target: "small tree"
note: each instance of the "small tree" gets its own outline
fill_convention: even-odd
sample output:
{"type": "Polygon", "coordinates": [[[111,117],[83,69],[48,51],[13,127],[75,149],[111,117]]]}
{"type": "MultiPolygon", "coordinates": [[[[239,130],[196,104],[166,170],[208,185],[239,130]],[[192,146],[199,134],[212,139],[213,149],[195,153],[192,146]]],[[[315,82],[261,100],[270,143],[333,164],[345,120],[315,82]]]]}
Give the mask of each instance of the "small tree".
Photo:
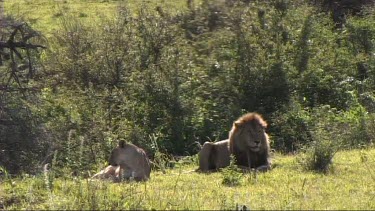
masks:
{"type": "Polygon", "coordinates": [[[30,109],[30,104],[36,104],[36,99],[35,94],[37,94],[40,88],[35,85],[37,83],[31,83],[35,78],[37,68],[35,64],[35,60],[38,55],[38,50],[46,47],[35,43],[41,36],[38,32],[32,29],[27,23],[18,21],[10,17],[5,17],[3,13],[3,1],[0,1],[0,98],[0,149],[0,165],[7,167],[10,173],[15,173],[21,170],[31,170],[33,166],[31,163],[37,160],[41,161],[40,156],[45,149],[44,141],[49,139],[41,134],[45,134],[42,127],[38,123],[37,119],[30,109]]]}

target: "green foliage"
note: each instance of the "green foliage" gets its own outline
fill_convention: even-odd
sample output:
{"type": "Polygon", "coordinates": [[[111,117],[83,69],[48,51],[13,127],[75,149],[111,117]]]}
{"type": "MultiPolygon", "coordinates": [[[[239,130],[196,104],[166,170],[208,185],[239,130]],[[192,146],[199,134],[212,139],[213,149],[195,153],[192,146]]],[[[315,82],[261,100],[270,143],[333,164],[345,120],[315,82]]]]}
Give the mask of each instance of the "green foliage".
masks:
{"type": "MultiPolygon", "coordinates": [[[[245,112],[256,111],[262,114],[270,125],[267,131],[272,138],[272,147],[283,152],[295,152],[305,146],[329,146],[330,140],[337,139],[347,148],[373,144],[374,136],[375,75],[374,50],[374,18],[371,7],[363,12],[362,16],[347,16],[344,28],[338,28],[330,16],[307,3],[299,1],[190,1],[173,5],[170,1],[131,4],[113,1],[99,2],[82,2],[73,0],[56,3],[43,2],[41,13],[44,18],[36,20],[36,13],[29,12],[33,25],[44,29],[49,46],[42,54],[31,54],[32,61],[36,62],[34,79],[27,83],[38,88],[33,95],[11,94],[4,92],[0,106],[0,119],[11,119],[15,125],[0,124],[1,143],[5,150],[0,151],[0,164],[6,166],[16,165],[15,172],[23,170],[25,166],[35,167],[52,161],[54,152],[56,156],[55,168],[62,168],[58,175],[69,171],[78,176],[87,176],[88,172],[105,165],[109,153],[119,139],[124,139],[145,149],[149,156],[156,159],[160,169],[166,170],[171,154],[184,155],[196,154],[194,143],[227,138],[233,120],[245,112]],[[11,154],[14,147],[22,147],[21,156],[11,154]],[[46,4],[53,8],[49,15],[45,14],[46,4]]],[[[0,79],[2,84],[7,82],[11,64],[0,65],[0,79]]],[[[7,11],[16,14],[24,8],[19,4],[6,1],[7,11]]]]}
{"type": "Polygon", "coordinates": [[[1,177],[0,178],[3,179],[9,179],[9,174],[5,167],[0,166],[0,173],[1,177]]]}
{"type": "Polygon", "coordinates": [[[229,186],[237,186],[241,184],[242,173],[241,173],[239,168],[235,165],[235,157],[232,155],[231,154],[230,161],[230,165],[222,169],[221,172],[223,178],[222,180],[222,184],[229,186]]]}
{"type": "Polygon", "coordinates": [[[37,50],[43,48],[42,44],[41,34],[36,31],[28,24],[18,19],[6,16],[1,14],[2,22],[0,30],[0,111],[0,165],[6,168],[10,174],[17,173],[21,171],[36,172],[37,159],[46,151],[46,144],[50,141],[44,127],[39,120],[38,116],[31,111],[31,104],[37,101],[37,89],[38,67],[40,67],[38,61],[40,54],[37,50]]]}
{"type": "Polygon", "coordinates": [[[329,106],[325,106],[318,109],[315,109],[313,115],[314,122],[313,129],[311,133],[312,142],[309,143],[302,148],[303,153],[301,154],[299,162],[300,162],[304,169],[309,170],[326,173],[332,165],[334,156],[338,150],[342,147],[345,135],[345,131],[346,127],[341,127],[340,123],[341,122],[337,120],[338,116],[335,109],[331,109],[329,106]]]}
{"type": "Polygon", "coordinates": [[[344,114],[347,119],[347,124],[350,128],[348,129],[349,133],[345,138],[345,143],[347,147],[358,147],[367,146],[373,144],[374,138],[373,140],[374,134],[372,129],[374,126],[374,119],[373,115],[369,115],[367,111],[360,105],[356,105],[358,106],[354,108],[349,112],[347,112],[344,114]]]}
{"type": "Polygon", "coordinates": [[[324,135],[327,135],[323,132],[319,131],[320,133],[316,132],[317,140],[319,141],[313,141],[310,145],[305,147],[307,148],[304,153],[304,154],[299,155],[301,156],[299,161],[303,167],[304,169],[309,170],[327,173],[330,168],[333,162],[333,158],[335,154],[338,150],[337,146],[332,142],[334,141],[325,139],[324,135]]]}
{"type": "Polygon", "coordinates": [[[303,108],[301,104],[296,100],[292,100],[290,104],[285,106],[285,108],[281,109],[276,113],[274,114],[272,123],[270,126],[270,131],[273,135],[271,141],[272,147],[281,151],[286,152],[293,152],[297,151],[303,146],[308,144],[312,141],[311,132],[311,116],[308,110],[303,108]]]}
{"type": "MultiPolygon", "coordinates": [[[[81,209],[99,210],[128,209],[187,209],[200,210],[205,209],[232,210],[241,205],[254,209],[374,209],[374,151],[370,149],[375,139],[375,107],[374,6],[359,10],[356,5],[364,1],[343,7],[347,2],[334,9],[332,1],[316,1],[333,12],[328,14],[305,2],[293,0],[251,1],[236,0],[224,1],[180,1],[170,0],[143,2],[131,1],[70,1],[21,0],[5,2],[5,11],[13,16],[22,14],[30,25],[24,23],[14,37],[14,41],[21,41],[37,33],[29,27],[43,30],[45,41],[35,37],[28,44],[49,44],[44,51],[30,51],[22,49],[12,55],[8,48],[0,47],[0,209],[81,209]],[[197,154],[175,161],[171,154],[180,155],[196,154],[195,141],[226,139],[233,122],[239,115],[249,111],[259,111],[268,121],[272,147],[281,152],[299,152],[296,166],[295,157],[276,154],[273,158],[276,167],[270,172],[252,175],[240,173],[231,158],[231,165],[218,173],[198,174],[193,172],[197,165],[197,154]],[[106,166],[109,153],[120,138],[144,148],[154,163],[151,180],[144,183],[111,183],[86,179],[93,172],[106,166]],[[334,166],[334,171],[325,175],[310,172],[328,172],[334,166]],[[25,27],[29,33],[20,33],[25,27]],[[299,166],[309,171],[300,171],[299,166]]],[[[4,45],[12,36],[13,29],[1,27],[0,45],[4,45]]]]}
{"type": "Polygon", "coordinates": [[[170,163],[170,160],[166,154],[160,151],[160,149],[158,145],[158,139],[157,135],[153,134],[150,136],[151,146],[152,150],[153,148],[153,152],[154,158],[152,164],[153,162],[153,170],[160,170],[165,174],[168,167],[168,163],[170,163]]]}

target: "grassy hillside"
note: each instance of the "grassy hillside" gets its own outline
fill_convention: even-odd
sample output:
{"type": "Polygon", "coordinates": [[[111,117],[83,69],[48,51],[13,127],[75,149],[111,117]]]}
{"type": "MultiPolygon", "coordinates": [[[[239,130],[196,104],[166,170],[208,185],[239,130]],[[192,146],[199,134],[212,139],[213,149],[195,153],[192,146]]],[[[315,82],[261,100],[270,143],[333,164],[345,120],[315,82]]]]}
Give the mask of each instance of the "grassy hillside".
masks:
{"type": "Polygon", "coordinates": [[[88,209],[92,210],[101,209],[151,209],[164,210],[189,209],[194,210],[209,209],[222,210],[235,209],[237,204],[240,208],[244,205],[249,209],[255,210],[264,209],[278,210],[285,209],[296,209],[303,210],[307,209],[320,210],[325,209],[334,210],[375,209],[375,149],[339,152],[335,158],[332,171],[327,175],[302,171],[295,156],[282,156],[278,154],[274,156],[275,167],[271,172],[256,174],[245,174],[241,177],[239,186],[231,187],[222,184],[223,173],[201,174],[189,171],[195,169],[196,165],[192,164],[180,166],[168,171],[164,174],[159,171],[153,171],[149,182],[141,183],[113,183],[104,181],[91,181],[87,179],[70,177],[54,179],[50,177],[53,172],[49,172],[50,175],[31,176],[23,175],[17,178],[9,178],[1,181],[0,200],[6,210],[29,209],[70,209],[88,209]]]}
{"type": "Polygon", "coordinates": [[[146,5],[151,7],[155,7],[159,5],[162,5],[167,8],[171,8],[171,12],[177,12],[186,9],[186,0],[144,0],[140,1],[134,0],[6,0],[4,9],[7,14],[15,15],[18,17],[22,17],[30,23],[31,23],[34,28],[48,34],[52,33],[54,30],[58,29],[59,19],[63,14],[66,15],[68,14],[79,18],[83,21],[89,21],[93,23],[97,22],[99,19],[113,15],[115,13],[119,6],[124,6],[132,8],[138,7],[142,5],[146,5]]]}

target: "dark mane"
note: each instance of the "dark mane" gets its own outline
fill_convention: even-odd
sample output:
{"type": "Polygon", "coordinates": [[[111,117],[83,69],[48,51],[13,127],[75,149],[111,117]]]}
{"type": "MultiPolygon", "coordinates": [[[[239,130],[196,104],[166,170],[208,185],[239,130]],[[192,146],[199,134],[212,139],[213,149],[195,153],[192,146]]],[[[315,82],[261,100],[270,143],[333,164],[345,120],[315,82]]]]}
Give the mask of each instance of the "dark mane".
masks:
{"type": "Polygon", "coordinates": [[[269,154],[269,150],[270,148],[268,136],[264,129],[267,127],[267,124],[260,114],[253,112],[255,113],[248,113],[243,115],[234,122],[232,128],[229,133],[229,139],[224,140],[217,142],[205,142],[202,148],[198,154],[199,160],[199,168],[196,170],[203,172],[207,172],[225,167],[230,164],[230,155],[234,156],[236,160],[236,165],[243,169],[255,168],[256,170],[265,171],[271,169],[271,162],[269,154]]]}
{"type": "Polygon", "coordinates": [[[263,135],[265,138],[260,140],[260,150],[256,152],[249,150],[248,146],[240,136],[238,136],[245,127],[257,128],[259,125],[265,129],[267,127],[267,123],[260,114],[254,112],[245,114],[239,118],[234,122],[231,130],[229,134],[229,145],[231,154],[235,156],[237,165],[255,168],[265,168],[269,169],[271,163],[269,157],[269,142],[267,133],[265,131],[253,130],[263,134],[258,135],[257,137],[261,137],[263,135]]]}
{"type": "Polygon", "coordinates": [[[247,123],[255,121],[263,127],[266,128],[267,126],[267,124],[265,120],[257,113],[248,113],[238,118],[235,122],[236,126],[241,126],[247,123]]]}

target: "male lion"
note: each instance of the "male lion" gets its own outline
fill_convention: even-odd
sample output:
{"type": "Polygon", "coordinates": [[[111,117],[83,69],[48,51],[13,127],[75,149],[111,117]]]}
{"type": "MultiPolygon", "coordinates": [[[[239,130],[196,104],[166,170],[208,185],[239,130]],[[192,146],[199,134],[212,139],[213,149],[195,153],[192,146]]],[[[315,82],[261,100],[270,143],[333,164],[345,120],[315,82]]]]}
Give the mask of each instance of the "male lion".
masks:
{"type": "Polygon", "coordinates": [[[224,140],[217,142],[205,142],[202,148],[198,154],[199,160],[199,167],[198,171],[206,172],[213,171],[218,170],[216,169],[227,167],[230,163],[230,162],[229,139],[225,140],[224,140]]]}
{"type": "Polygon", "coordinates": [[[199,160],[199,166],[198,171],[206,172],[226,167],[230,164],[230,155],[234,155],[237,166],[243,169],[250,169],[254,168],[261,171],[269,170],[271,167],[269,152],[270,147],[269,144],[268,136],[265,132],[267,124],[259,114],[255,113],[247,113],[235,121],[229,134],[229,139],[223,140],[215,143],[209,142],[205,142],[202,148],[198,154],[199,160]]]}
{"type": "Polygon", "coordinates": [[[151,170],[150,162],[144,150],[134,145],[129,143],[125,143],[125,141],[121,140],[116,148],[112,150],[109,160],[110,165],[115,166],[120,166],[119,178],[129,179],[133,177],[137,181],[144,181],[149,179],[151,170]]]}
{"type": "Polygon", "coordinates": [[[247,168],[259,170],[263,171],[271,169],[270,151],[270,147],[269,143],[268,136],[265,131],[267,124],[259,114],[255,113],[247,113],[234,122],[231,130],[229,134],[229,139],[230,151],[236,159],[236,164],[240,167],[247,168]]]}

